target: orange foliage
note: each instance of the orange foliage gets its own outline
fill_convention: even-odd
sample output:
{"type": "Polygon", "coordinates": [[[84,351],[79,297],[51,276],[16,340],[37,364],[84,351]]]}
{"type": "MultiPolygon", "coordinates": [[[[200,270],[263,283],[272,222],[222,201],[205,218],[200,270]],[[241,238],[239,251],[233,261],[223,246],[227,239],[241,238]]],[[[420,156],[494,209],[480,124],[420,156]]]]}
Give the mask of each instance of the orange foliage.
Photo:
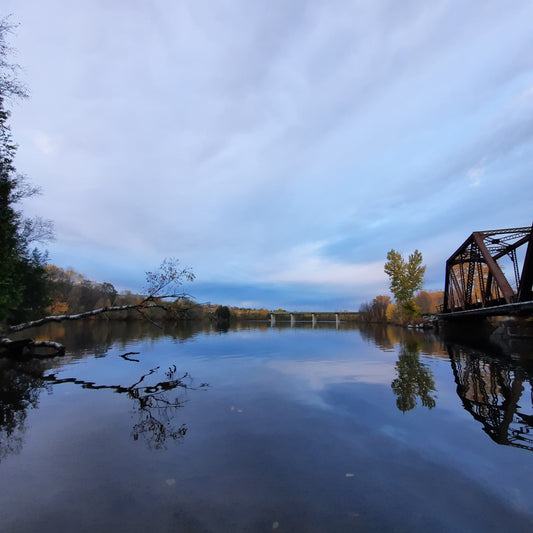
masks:
{"type": "Polygon", "coordinates": [[[65,302],[59,301],[55,301],[46,309],[46,313],[49,315],[60,315],[67,314],[69,309],[68,304],[65,302]]]}
{"type": "Polygon", "coordinates": [[[438,310],[438,306],[442,305],[444,297],[444,291],[421,291],[416,295],[414,299],[416,304],[420,309],[422,314],[436,313],[438,310]]]}

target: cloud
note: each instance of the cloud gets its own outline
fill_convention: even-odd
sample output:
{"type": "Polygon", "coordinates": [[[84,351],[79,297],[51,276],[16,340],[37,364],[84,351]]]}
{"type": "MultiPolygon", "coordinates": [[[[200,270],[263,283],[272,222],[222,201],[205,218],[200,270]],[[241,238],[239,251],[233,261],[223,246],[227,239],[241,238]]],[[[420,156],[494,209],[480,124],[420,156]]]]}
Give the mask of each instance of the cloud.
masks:
{"type": "Polygon", "coordinates": [[[313,392],[320,392],[334,384],[343,383],[364,383],[385,385],[389,386],[394,379],[395,375],[394,360],[376,352],[375,360],[366,362],[345,360],[335,361],[302,360],[298,361],[271,360],[267,362],[267,366],[277,371],[291,376],[305,382],[307,387],[313,392]]]}
{"type": "Polygon", "coordinates": [[[19,50],[17,61],[24,66],[33,97],[12,111],[13,131],[20,146],[16,166],[43,188],[44,195],[25,204],[25,209],[56,221],[58,257],[83,271],[86,264],[97,277],[116,270],[113,281],[121,286],[131,279],[131,264],[148,271],[165,256],[179,256],[215,293],[234,298],[229,287],[244,291],[240,301],[274,300],[262,284],[272,283],[277,299],[290,292],[290,302],[313,300],[324,302],[330,293],[341,302],[343,285],[362,295],[385,286],[382,261],[392,247],[408,252],[418,247],[433,265],[451,253],[473,229],[524,224],[510,221],[530,213],[532,145],[533,40],[528,22],[533,15],[531,4],[519,1],[504,10],[499,3],[471,4],[408,2],[288,2],[272,8],[269,2],[173,2],[162,0],[149,3],[79,1],[75,3],[7,0],[7,7],[21,23],[14,44],[19,50]]]}
{"type": "Polygon", "coordinates": [[[474,166],[467,171],[467,175],[469,182],[470,187],[477,187],[481,185],[482,181],[481,179],[485,171],[484,167],[479,164],[474,166]]]}
{"type": "Polygon", "coordinates": [[[351,289],[358,286],[381,283],[387,280],[382,268],[385,261],[368,263],[350,263],[332,260],[322,255],[322,251],[328,243],[320,242],[310,242],[298,246],[289,251],[284,259],[279,257],[273,266],[269,268],[268,281],[276,283],[285,283],[345,287],[351,289]]]}
{"type": "Polygon", "coordinates": [[[51,155],[57,151],[58,144],[56,140],[50,135],[41,131],[37,131],[34,135],[34,141],[38,149],[42,154],[47,155],[51,155]]]}

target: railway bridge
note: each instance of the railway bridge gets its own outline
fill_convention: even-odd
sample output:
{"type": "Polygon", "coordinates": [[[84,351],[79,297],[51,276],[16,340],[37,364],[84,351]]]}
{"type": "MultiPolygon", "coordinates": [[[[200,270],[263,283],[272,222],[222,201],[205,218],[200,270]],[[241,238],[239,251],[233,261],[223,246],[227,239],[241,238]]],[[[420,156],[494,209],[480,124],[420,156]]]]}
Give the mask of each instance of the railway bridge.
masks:
{"type": "Polygon", "coordinates": [[[473,232],[446,262],[445,287],[444,301],[439,318],[455,318],[470,316],[497,316],[518,315],[533,316],[533,226],[473,232]]]}
{"type": "Polygon", "coordinates": [[[358,312],[349,312],[345,311],[341,312],[300,312],[280,311],[270,312],[270,322],[273,327],[277,322],[290,322],[291,327],[295,326],[296,322],[310,322],[314,328],[318,322],[335,322],[337,327],[340,325],[341,321],[352,320],[358,316],[358,312]]]}

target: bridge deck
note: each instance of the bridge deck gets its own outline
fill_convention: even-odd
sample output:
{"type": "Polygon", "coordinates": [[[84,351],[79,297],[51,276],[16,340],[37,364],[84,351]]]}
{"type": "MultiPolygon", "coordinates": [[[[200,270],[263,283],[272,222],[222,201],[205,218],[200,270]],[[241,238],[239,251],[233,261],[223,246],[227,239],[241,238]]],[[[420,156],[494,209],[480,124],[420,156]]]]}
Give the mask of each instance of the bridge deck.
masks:
{"type": "Polygon", "coordinates": [[[359,312],[349,311],[271,311],[269,313],[277,316],[284,315],[288,316],[293,315],[321,315],[319,316],[327,315],[331,316],[340,315],[356,315],[360,314],[359,312]]]}
{"type": "Polygon", "coordinates": [[[439,319],[449,319],[473,317],[506,316],[514,316],[518,315],[527,316],[533,316],[533,301],[528,301],[494,306],[490,307],[483,307],[472,309],[453,312],[441,313],[437,315],[439,319]]]}

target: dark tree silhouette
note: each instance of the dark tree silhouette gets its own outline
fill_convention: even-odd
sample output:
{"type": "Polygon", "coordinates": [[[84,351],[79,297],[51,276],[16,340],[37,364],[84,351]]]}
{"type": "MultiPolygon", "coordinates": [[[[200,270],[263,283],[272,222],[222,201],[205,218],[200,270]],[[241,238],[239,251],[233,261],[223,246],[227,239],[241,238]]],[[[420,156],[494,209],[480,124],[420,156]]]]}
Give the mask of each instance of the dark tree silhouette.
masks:
{"type": "Polygon", "coordinates": [[[42,375],[42,371],[39,367],[38,362],[24,363],[17,361],[4,360],[0,360],[0,461],[8,455],[14,453],[19,453],[22,448],[26,426],[27,411],[37,407],[40,393],[47,387],[42,375]]]}
{"type": "Polygon", "coordinates": [[[18,201],[39,193],[38,188],[29,185],[25,177],[17,172],[14,163],[17,147],[12,138],[8,122],[10,114],[6,107],[7,100],[27,97],[27,91],[16,77],[18,66],[7,60],[11,50],[6,41],[7,36],[15,27],[5,18],[0,20],[0,326],[4,323],[11,323],[41,315],[47,303],[46,282],[44,268],[47,255],[32,247],[33,243],[46,241],[51,238],[53,233],[51,223],[38,217],[34,219],[25,219],[17,208],[18,201]]]}

